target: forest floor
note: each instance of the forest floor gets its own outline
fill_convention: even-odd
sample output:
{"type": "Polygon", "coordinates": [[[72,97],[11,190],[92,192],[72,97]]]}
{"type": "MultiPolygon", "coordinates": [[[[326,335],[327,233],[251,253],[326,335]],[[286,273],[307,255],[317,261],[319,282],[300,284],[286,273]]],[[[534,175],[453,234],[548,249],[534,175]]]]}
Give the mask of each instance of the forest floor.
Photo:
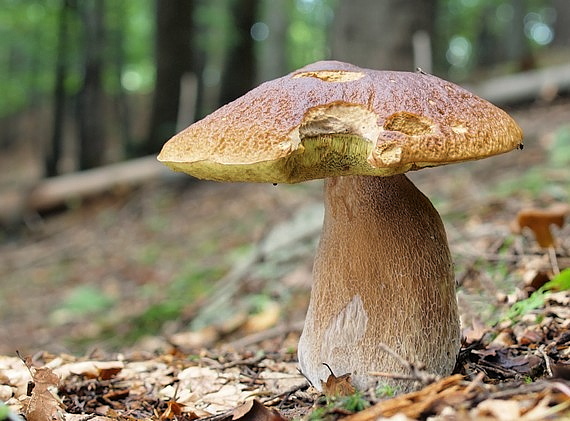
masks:
{"type": "MultiPolygon", "coordinates": [[[[555,418],[570,408],[570,386],[567,365],[570,361],[570,292],[562,291],[525,300],[559,270],[570,267],[570,227],[557,230],[557,258],[539,247],[530,232],[515,233],[512,228],[518,211],[570,203],[570,100],[561,99],[551,103],[537,103],[509,110],[525,131],[525,149],[481,161],[419,171],[409,176],[437,207],[445,223],[455,263],[464,342],[456,376],[425,384],[418,394],[390,399],[391,389],[368,391],[349,402],[340,398],[322,400],[297,372],[295,351],[310,291],[312,261],[322,216],[321,182],[284,186],[198,182],[183,176],[151,183],[135,189],[117,191],[79,203],[70,203],[68,210],[47,215],[26,215],[26,227],[0,237],[0,398],[18,409],[32,375],[36,386],[28,399],[27,420],[34,420],[30,407],[45,415],[56,409],[72,419],[71,413],[123,419],[272,419],[304,417],[339,419],[368,406],[357,419],[365,420],[402,413],[401,419],[424,419],[428,416],[499,419],[528,419],[555,418]],[[46,390],[57,382],[63,406],[56,405],[46,390]],[[17,350],[33,367],[31,372],[16,354],[17,350]],[[253,400],[235,410],[247,397],[253,400]]],[[[0,188],[24,180],[30,158],[25,149],[0,157],[0,188]]],[[[416,372],[419,383],[426,379],[416,372]]]]}

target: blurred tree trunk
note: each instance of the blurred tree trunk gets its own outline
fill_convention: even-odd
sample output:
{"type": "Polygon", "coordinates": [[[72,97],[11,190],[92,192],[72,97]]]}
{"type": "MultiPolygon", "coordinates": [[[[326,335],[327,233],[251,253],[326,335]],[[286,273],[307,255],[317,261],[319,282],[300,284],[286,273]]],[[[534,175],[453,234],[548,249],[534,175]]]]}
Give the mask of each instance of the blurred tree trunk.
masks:
{"type": "Polygon", "coordinates": [[[133,144],[131,130],[131,118],[128,98],[128,94],[123,86],[122,78],[125,62],[125,38],[124,29],[127,24],[127,18],[124,2],[112,2],[109,6],[113,8],[115,18],[112,25],[108,25],[108,31],[110,42],[113,69],[113,73],[116,92],[114,99],[114,105],[116,112],[117,126],[119,130],[121,141],[122,151],[124,155],[129,156],[134,147],[133,144]]]}
{"type": "Polygon", "coordinates": [[[53,107],[53,124],[50,142],[44,154],[44,176],[49,177],[57,176],[59,172],[58,168],[62,153],[65,113],[66,96],[65,87],[65,81],[67,73],[67,55],[69,39],[68,21],[72,7],[70,0],[61,0],[58,21],[58,26],[55,77],[55,83],[53,95],[54,104],[53,107]]]}
{"type": "Polygon", "coordinates": [[[195,5],[193,0],[156,0],[156,18],[155,49],[156,76],[152,109],[151,114],[149,135],[147,140],[141,149],[141,154],[153,154],[159,152],[163,144],[175,133],[180,99],[180,85],[184,73],[193,71],[193,42],[192,19],[195,5]]]}
{"type": "Polygon", "coordinates": [[[568,48],[570,45],[570,5],[567,0],[552,0],[551,5],[556,12],[556,20],[554,23],[554,36],[553,45],[568,48]]]}
{"type": "Polygon", "coordinates": [[[261,9],[261,19],[268,27],[269,31],[267,39],[261,41],[259,51],[257,58],[257,83],[277,78],[284,75],[289,70],[286,57],[287,47],[287,34],[290,17],[289,9],[290,5],[287,1],[262,0],[261,9]]]}
{"type": "Polygon", "coordinates": [[[522,71],[529,70],[536,67],[535,59],[532,51],[530,47],[530,43],[524,32],[525,22],[525,16],[531,8],[529,0],[511,0],[510,3],[512,7],[513,13],[512,21],[508,28],[503,40],[495,40],[498,45],[504,43],[505,52],[503,57],[499,57],[498,61],[511,60],[518,63],[518,70],[522,71]]]}
{"type": "Polygon", "coordinates": [[[231,14],[234,18],[235,34],[228,49],[222,73],[219,102],[223,105],[239,97],[251,89],[254,85],[256,81],[256,70],[254,46],[254,41],[250,34],[251,28],[256,21],[259,2],[258,0],[231,0],[231,14]]]}
{"type": "Polygon", "coordinates": [[[436,0],[341,0],[335,15],[335,21],[331,27],[332,35],[332,55],[334,59],[350,62],[357,65],[369,68],[391,70],[414,70],[413,37],[416,32],[423,31],[429,34],[433,34],[433,28],[436,0]]]}
{"type": "Polygon", "coordinates": [[[77,99],[77,119],[79,131],[79,169],[83,170],[103,165],[105,158],[105,127],[103,79],[103,57],[105,42],[104,35],[104,19],[105,5],[104,0],[93,0],[89,2],[78,2],[79,11],[84,29],[84,73],[82,86],[77,99]]]}

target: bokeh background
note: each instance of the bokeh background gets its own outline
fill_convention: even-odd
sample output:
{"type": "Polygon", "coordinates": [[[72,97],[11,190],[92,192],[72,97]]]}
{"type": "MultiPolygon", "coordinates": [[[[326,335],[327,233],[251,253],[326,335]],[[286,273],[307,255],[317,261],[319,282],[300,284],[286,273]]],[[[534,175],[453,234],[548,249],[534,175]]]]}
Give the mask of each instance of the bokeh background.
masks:
{"type": "MultiPolygon", "coordinates": [[[[423,171],[413,176],[441,210],[452,240],[465,239],[464,227],[485,229],[488,220],[503,220],[507,237],[509,216],[523,205],[567,202],[570,158],[570,2],[561,0],[0,0],[0,353],[46,350],[80,352],[97,347],[113,349],[146,343],[150,350],[182,331],[195,335],[178,339],[186,344],[210,345],[231,335],[238,337],[288,323],[302,322],[310,281],[311,258],[318,235],[320,183],[289,186],[215,184],[172,175],[153,160],[163,143],[174,133],[259,84],[317,60],[336,59],[371,68],[428,72],[463,85],[510,111],[526,130],[526,152],[453,169],[423,171]],[[259,256],[260,247],[276,226],[299,217],[308,222],[294,244],[276,254],[259,256]],[[229,277],[235,289],[220,293],[229,277]]],[[[519,280],[514,274],[494,263],[480,271],[512,288],[519,280]]],[[[493,313],[484,297],[472,313],[493,313]]],[[[458,255],[459,276],[469,272],[458,255]]]]}

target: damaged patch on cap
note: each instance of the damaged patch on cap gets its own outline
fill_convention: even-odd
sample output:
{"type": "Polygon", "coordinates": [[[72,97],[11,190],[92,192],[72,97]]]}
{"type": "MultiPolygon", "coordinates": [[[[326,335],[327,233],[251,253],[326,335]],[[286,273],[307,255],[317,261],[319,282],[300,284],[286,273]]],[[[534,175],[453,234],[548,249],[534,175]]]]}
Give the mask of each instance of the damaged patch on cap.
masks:
{"type": "Polygon", "coordinates": [[[372,142],[376,140],[381,130],[377,122],[378,118],[377,114],[361,105],[338,103],[333,103],[322,106],[312,108],[307,111],[301,123],[296,130],[300,139],[324,135],[345,134],[355,135],[363,138],[370,142],[372,142]]]}
{"type": "Polygon", "coordinates": [[[337,71],[310,71],[298,73],[292,76],[294,78],[311,77],[319,79],[325,82],[349,82],[361,79],[365,74],[360,72],[356,72],[339,70],[337,71]]]}
{"type": "Polygon", "coordinates": [[[287,166],[291,180],[340,175],[349,175],[353,173],[367,174],[374,170],[366,160],[373,148],[382,129],[379,125],[377,114],[362,105],[336,102],[311,108],[304,115],[301,122],[289,135],[288,144],[294,145],[294,151],[287,160],[287,166]]]}
{"type": "MultiPolygon", "coordinates": [[[[395,166],[400,166],[404,157],[403,147],[409,142],[410,137],[416,137],[429,136],[434,134],[435,123],[429,118],[416,114],[404,111],[389,115],[385,121],[377,139],[377,144],[371,154],[368,158],[368,162],[374,167],[395,166]]],[[[412,163],[406,163],[410,168],[412,163]]]]}
{"type": "Polygon", "coordinates": [[[383,126],[385,130],[401,132],[408,135],[424,135],[432,133],[434,124],[432,120],[426,117],[408,112],[402,111],[393,114],[387,117],[383,126]]]}

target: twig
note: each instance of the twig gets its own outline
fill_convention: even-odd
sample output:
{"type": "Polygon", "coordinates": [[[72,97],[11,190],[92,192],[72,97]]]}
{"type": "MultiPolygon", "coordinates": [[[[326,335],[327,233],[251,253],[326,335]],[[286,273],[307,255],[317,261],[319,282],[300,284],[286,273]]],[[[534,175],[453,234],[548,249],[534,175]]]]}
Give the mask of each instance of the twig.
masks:
{"type": "Polygon", "coordinates": [[[300,368],[297,368],[297,372],[306,379],[309,385],[309,386],[314,387],[314,386],[310,379],[304,374],[300,368]]]}
{"type": "Polygon", "coordinates": [[[296,393],[297,391],[307,389],[309,385],[308,381],[300,384],[295,385],[280,393],[273,396],[267,398],[261,401],[264,404],[268,406],[272,406],[278,403],[274,401],[280,399],[279,404],[281,407],[285,401],[286,402],[292,394],[296,393]],[[279,398],[285,397],[283,399],[279,398]]]}
{"type": "Polygon", "coordinates": [[[548,249],[548,253],[551,265],[553,272],[554,275],[559,275],[560,271],[557,259],[556,252],[555,248],[553,246],[549,246],[548,249]]]}
{"type": "Polygon", "coordinates": [[[469,384],[465,389],[464,392],[466,395],[468,394],[478,386],[481,385],[483,380],[485,376],[485,373],[481,371],[476,376],[469,384]]]}
{"type": "Polygon", "coordinates": [[[227,345],[232,348],[239,349],[247,347],[261,342],[270,339],[284,335],[293,332],[298,332],[302,330],[304,324],[303,320],[277,326],[273,328],[245,336],[230,343],[227,345]]]}
{"type": "Polygon", "coordinates": [[[538,351],[544,359],[545,363],[546,370],[549,378],[553,377],[553,374],[550,362],[550,358],[548,356],[545,351],[545,346],[543,343],[538,349],[538,351]]]}
{"type": "Polygon", "coordinates": [[[560,382],[552,382],[550,383],[553,387],[553,388],[558,390],[562,393],[566,395],[568,397],[570,397],[570,387],[564,383],[560,382]]]}
{"type": "Polygon", "coordinates": [[[236,360],[220,365],[218,368],[223,370],[237,366],[254,366],[267,357],[265,353],[259,353],[259,354],[255,356],[248,359],[242,360],[236,360]]]}
{"type": "Polygon", "coordinates": [[[487,397],[487,399],[508,399],[515,396],[524,395],[528,395],[534,393],[542,392],[547,389],[552,385],[556,385],[556,388],[561,382],[556,382],[554,383],[547,380],[543,380],[528,384],[522,384],[518,387],[505,390],[501,390],[496,392],[490,393],[487,397]]]}
{"type": "Polygon", "coordinates": [[[373,376],[378,376],[403,380],[418,381],[424,385],[430,384],[440,379],[440,376],[435,375],[424,370],[423,365],[413,363],[406,360],[385,344],[380,343],[379,348],[397,360],[401,365],[412,373],[411,375],[406,375],[394,373],[376,372],[370,372],[369,374],[373,376]]]}

